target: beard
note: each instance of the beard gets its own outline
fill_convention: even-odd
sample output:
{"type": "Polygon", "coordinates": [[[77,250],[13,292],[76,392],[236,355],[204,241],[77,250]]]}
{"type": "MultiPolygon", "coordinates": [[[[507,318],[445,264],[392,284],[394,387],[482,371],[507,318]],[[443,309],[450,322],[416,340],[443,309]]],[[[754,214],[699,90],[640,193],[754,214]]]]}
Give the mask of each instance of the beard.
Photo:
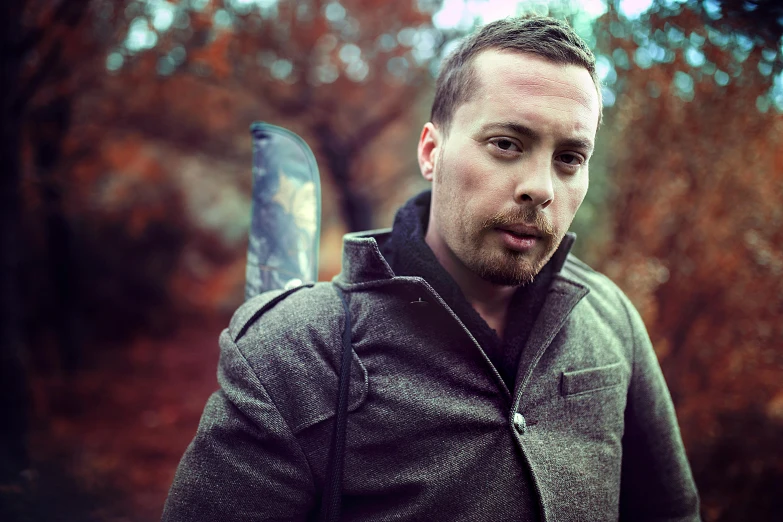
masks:
{"type": "Polygon", "coordinates": [[[436,170],[434,181],[444,195],[444,202],[439,213],[438,220],[452,238],[459,238],[449,246],[453,253],[465,267],[481,278],[493,284],[501,286],[519,286],[531,283],[552,256],[559,245],[565,233],[558,230],[539,209],[528,207],[515,207],[511,210],[498,212],[482,222],[476,227],[470,216],[460,213],[453,214],[445,209],[459,200],[459,196],[444,184],[443,173],[438,174],[438,170],[448,170],[444,161],[445,148],[440,148],[436,164],[441,168],[436,170]],[[516,224],[523,224],[536,228],[540,233],[535,249],[525,252],[511,250],[503,246],[488,247],[484,243],[497,229],[516,224]]]}
{"type": "Polygon", "coordinates": [[[562,234],[558,234],[545,215],[535,209],[519,207],[511,211],[500,212],[490,217],[481,224],[474,237],[478,238],[475,245],[481,245],[480,238],[493,234],[496,229],[522,223],[537,228],[540,234],[539,243],[532,251],[520,252],[503,247],[497,248],[484,248],[477,246],[463,263],[481,278],[495,285],[508,286],[526,285],[532,282],[554,253],[562,238],[562,234]]]}

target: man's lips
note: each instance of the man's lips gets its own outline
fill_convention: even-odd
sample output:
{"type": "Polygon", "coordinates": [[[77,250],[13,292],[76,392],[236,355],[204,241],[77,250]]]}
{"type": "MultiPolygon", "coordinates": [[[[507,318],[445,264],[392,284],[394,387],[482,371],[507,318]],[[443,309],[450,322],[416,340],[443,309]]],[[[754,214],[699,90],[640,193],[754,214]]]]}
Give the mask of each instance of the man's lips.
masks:
{"type": "Polygon", "coordinates": [[[508,232],[516,236],[521,237],[530,237],[541,238],[543,235],[541,231],[536,227],[522,224],[516,225],[504,225],[496,228],[502,231],[508,232]]]}
{"type": "Polygon", "coordinates": [[[499,233],[503,245],[510,250],[521,252],[526,252],[530,251],[534,248],[541,242],[540,231],[531,227],[504,227],[494,229],[499,233]]]}

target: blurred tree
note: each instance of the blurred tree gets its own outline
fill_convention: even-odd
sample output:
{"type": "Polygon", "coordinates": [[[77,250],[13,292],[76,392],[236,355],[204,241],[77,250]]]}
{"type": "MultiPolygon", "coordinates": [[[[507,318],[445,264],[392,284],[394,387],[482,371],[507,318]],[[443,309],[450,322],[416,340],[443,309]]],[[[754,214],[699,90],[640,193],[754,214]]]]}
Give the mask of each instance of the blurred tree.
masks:
{"type": "Polygon", "coordinates": [[[23,38],[18,47],[23,64],[15,102],[22,118],[20,132],[22,148],[25,153],[23,187],[26,198],[26,219],[22,222],[27,248],[24,283],[40,291],[23,301],[30,329],[39,332],[53,332],[59,349],[58,358],[62,367],[69,371],[75,368],[80,358],[80,343],[76,329],[80,299],[78,271],[74,257],[76,248],[72,219],[68,209],[70,194],[74,188],[68,175],[74,165],[95,151],[96,139],[83,141],[77,150],[68,150],[66,141],[72,130],[74,106],[82,95],[100,87],[105,63],[103,54],[117,40],[119,18],[113,8],[122,8],[125,0],[108,5],[98,0],[90,2],[55,2],[27,0],[20,18],[25,29],[23,38]],[[41,235],[40,244],[36,244],[36,231],[41,235]]]}
{"type": "Polygon", "coordinates": [[[230,91],[261,99],[274,122],[292,126],[306,137],[318,154],[337,189],[346,226],[350,231],[372,227],[372,204],[386,196],[371,193],[364,189],[374,174],[356,169],[368,144],[409,111],[425,85],[431,80],[430,63],[444,41],[430,20],[439,2],[405,1],[398,4],[374,0],[319,1],[255,1],[229,0],[219,1],[183,2],[177,5],[146,1],[133,2],[125,12],[131,19],[127,42],[111,56],[126,67],[143,64],[151,52],[155,56],[158,75],[169,76],[187,72],[230,91]]]}
{"type": "MultiPolygon", "coordinates": [[[[663,6],[631,24],[612,9],[603,21],[607,29],[599,42],[614,108],[607,113],[611,153],[607,161],[613,193],[606,207],[611,215],[611,239],[595,263],[627,291],[643,314],[672,392],[703,500],[705,520],[771,520],[783,510],[778,490],[783,482],[783,461],[771,442],[783,436],[783,264],[783,215],[779,203],[783,195],[783,99],[777,83],[781,69],[780,20],[755,26],[754,7],[745,1],[747,16],[724,20],[723,15],[740,8],[736,2],[704,2],[674,9],[663,6]]],[[[769,3],[767,15],[779,8],[769,3]]]]}
{"type": "Polygon", "coordinates": [[[161,170],[158,158],[152,157],[130,132],[121,138],[122,146],[111,139],[119,110],[133,94],[130,83],[117,91],[107,89],[107,54],[128,34],[124,0],[57,3],[28,1],[25,8],[29,50],[24,73],[29,80],[24,92],[23,134],[26,157],[23,180],[26,209],[25,242],[28,249],[24,283],[32,291],[26,292],[27,329],[38,349],[31,354],[40,367],[74,369],[83,362],[83,344],[94,340],[118,342],[139,331],[159,331],[172,316],[166,285],[177,259],[186,228],[182,226],[182,202],[161,170]],[[46,351],[47,338],[53,332],[59,352],[46,351]],[[125,200],[115,200],[123,190],[125,200]]]}
{"type": "Polygon", "coordinates": [[[777,0],[700,0],[699,3],[703,11],[715,19],[723,19],[724,23],[749,34],[760,38],[767,44],[774,44],[779,41],[783,35],[783,4],[777,0]]]}
{"type": "Polygon", "coordinates": [[[28,464],[26,441],[26,414],[27,400],[21,352],[21,336],[19,306],[20,296],[17,284],[19,273],[19,259],[20,255],[18,229],[20,221],[20,197],[19,193],[20,165],[20,141],[21,116],[16,99],[16,85],[20,77],[22,65],[21,56],[15,51],[22,39],[23,31],[19,23],[23,3],[19,0],[8,0],[0,8],[0,40],[2,44],[0,55],[0,72],[2,112],[0,119],[2,130],[0,137],[0,161],[5,166],[0,181],[0,404],[0,414],[4,420],[0,429],[0,482],[5,483],[17,479],[19,474],[28,464]]]}
{"type": "Polygon", "coordinates": [[[8,389],[2,391],[3,415],[10,422],[2,424],[13,440],[1,445],[12,457],[2,459],[3,474],[18,472],[26,458],[20,437],[24,429],[25,390],[21,322],[26,307],[32,300],[27,293],[21,293],[20,280],[24,280],[19,263],[29,255],[23,247],[29,242],[22,234],[24,222],[21,218],[23,161],[22,152],[26,146],[31,147],[39,200],[43,207],[45,236],[48,252],[44,273],[51,281],[53,308],[57,311],[48,318],[58,338],[62,359],[66,366],[75,362],[77,347],[72,330],[71,301],[73,297],[69,257],[70,233],[63,212],[61,194],[54,173],[62,144],[70,123],[70,104],[75,92],[89,75],[81,74],[89,67],[91,51],[95,51],[96,36],[85,23],[89,2],[52,2],[15,0],[3,3],[2,102],[2,120],[3,132],[0,147],[4,169],[1,190],[0,243],[3,259],[1,272],[2,304],[0,310],[3,374],[1,381],[8,389]],[[32,139],[24,139],[29,131],[32,139]]]}

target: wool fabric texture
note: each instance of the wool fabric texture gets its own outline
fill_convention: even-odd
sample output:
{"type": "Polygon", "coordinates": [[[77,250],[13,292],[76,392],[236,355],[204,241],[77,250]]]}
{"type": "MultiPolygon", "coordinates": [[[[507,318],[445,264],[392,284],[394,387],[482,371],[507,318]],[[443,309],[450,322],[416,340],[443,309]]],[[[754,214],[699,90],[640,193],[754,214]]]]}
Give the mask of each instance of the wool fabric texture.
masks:
{"type": "Polygon", "coordinates": [[[699,520],[698,497],[679,432],[672,402],[641,318],[623,293],[610,281],[568,253],[574,237],[568,234],[549,263],[551,272],[543,300],[509,381],[502,376],[496,354],[490,357],[480,329],[456,312],[462,305],[419,275],[396,274],[400,256],[411,255],[406,240],[397,245],[396,231],[382,230],[347,235],[344,240],[343,270],[332,283],[319,283],[286,292],[269,292],[245,302],[220,337],[219,389],[208,401],[197,432],[180,463],[163,512],[163,521],[316,520],[334,421],[344,321],[343,306],[330,284],[339,285],[348,300],[352,322],[352,359],[341,519],[348,521],[692,521],[699,520]]]}

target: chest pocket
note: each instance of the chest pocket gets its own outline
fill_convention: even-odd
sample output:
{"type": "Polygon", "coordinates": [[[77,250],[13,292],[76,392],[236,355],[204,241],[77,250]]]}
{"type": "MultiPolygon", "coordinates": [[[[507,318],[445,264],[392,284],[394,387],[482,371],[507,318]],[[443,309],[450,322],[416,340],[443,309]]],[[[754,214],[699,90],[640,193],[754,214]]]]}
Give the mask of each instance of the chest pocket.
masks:
{"type": "Polygon", "coordinates": [[[566,397],[579,395],[601,390],[612,388],[621,384],[623,380],[623,365],[622,360],[618,362],[603,366],[573,371],[566,371],[562,373],[561,388],[562,395],[566,397]]]}

